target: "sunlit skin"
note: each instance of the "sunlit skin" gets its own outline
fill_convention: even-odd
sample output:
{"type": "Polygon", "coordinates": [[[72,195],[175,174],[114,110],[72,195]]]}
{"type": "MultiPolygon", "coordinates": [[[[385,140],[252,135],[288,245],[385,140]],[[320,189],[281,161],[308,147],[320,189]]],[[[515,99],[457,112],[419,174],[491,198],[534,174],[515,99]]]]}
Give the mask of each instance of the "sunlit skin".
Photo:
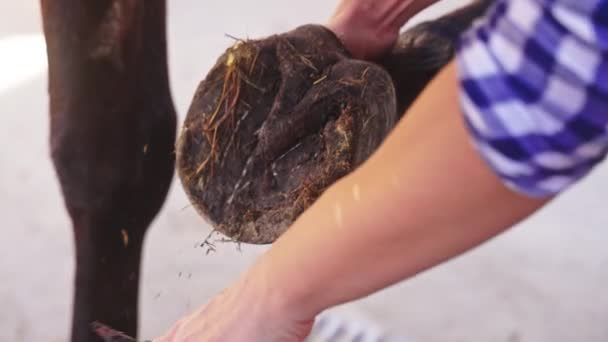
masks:
{"type": "MultiPolygon", "coordinates": [[[[506,188],[481,159],[470,143],[459,107],[459,94],[456,65],[452,62],[431,83],[380,148],[363,166],[331,187],[239,280],[201,309],[178,322],[166,335],[155,341],[302,341],[309,332],[316,315],[330,307],[365,296],[431,268],[494,237],[530,215],[550,200],[524,197],[506,188]]],[[[344,0],[328,26],[339,34],[356,56],[367,58],[380,55],[393,43],[399,28],[414,14],[434,1],[374,1],[374,6],[369,7],[370,0],[344,0]],[[389,15],[388,24],[381,30],[387,34],[376,35],[378,19],[389,15]],[[364,37],[385,37],[367,41],[364,37]],[[360,20],[351,16],[367,16],[360,20]]]]}

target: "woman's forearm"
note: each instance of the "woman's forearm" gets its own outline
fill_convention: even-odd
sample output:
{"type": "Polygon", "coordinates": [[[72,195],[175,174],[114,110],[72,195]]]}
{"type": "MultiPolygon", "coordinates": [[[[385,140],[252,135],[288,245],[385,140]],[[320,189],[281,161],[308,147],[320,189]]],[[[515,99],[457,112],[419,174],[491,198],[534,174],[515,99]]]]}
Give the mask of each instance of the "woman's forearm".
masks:
{"type": "Polygon", "coordinates": [[[498,234],[530,214],[547,201],[524,197],[507,189],[483,162],[471,146],[459,111],[455,67],[452,63],[429,87],[375,155],[359,169],[329,189],[258,262],[252,270],[250,279],[264,279],[265,293],[276,296],[281,303],[293,310],[296,306],[301,317],[310,317],[329,307],[364,296],[434,266],[475,246],[498,234]]]}

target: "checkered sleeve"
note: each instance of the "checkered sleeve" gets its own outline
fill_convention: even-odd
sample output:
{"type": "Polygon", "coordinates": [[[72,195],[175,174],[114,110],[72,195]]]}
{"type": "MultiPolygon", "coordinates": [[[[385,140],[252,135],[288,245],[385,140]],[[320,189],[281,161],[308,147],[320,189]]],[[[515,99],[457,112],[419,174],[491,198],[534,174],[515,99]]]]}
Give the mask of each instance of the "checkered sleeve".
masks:
{"type": "Polygon", "coordinates": [[[497,0],[485,19],[479,22],[463,37],[457,53],[457,60],[461,89],[461,103],[466,123],[475,146],[482,156],[507,186],[527,195],[537,197],[554,195],[564,190],[587,174],[605,155],[608,149],[608,0],[497,0]]]}

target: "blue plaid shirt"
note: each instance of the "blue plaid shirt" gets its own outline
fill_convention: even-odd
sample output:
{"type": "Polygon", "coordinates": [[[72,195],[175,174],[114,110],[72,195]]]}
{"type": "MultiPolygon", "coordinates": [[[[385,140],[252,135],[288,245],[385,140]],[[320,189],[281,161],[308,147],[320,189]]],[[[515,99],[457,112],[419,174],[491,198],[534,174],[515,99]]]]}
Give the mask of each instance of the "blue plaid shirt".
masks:
{"type": "Polygon", "coordinates": [[[497,0],[485,19],[479,22],[463,37],[457,56],[462,91],[461,102],[466,121],[476,147],[487,162],[510,188],[531,196],[546,196],[559,193],[584,176],[604,157],[608,149],[608,0],[497,0]]]}

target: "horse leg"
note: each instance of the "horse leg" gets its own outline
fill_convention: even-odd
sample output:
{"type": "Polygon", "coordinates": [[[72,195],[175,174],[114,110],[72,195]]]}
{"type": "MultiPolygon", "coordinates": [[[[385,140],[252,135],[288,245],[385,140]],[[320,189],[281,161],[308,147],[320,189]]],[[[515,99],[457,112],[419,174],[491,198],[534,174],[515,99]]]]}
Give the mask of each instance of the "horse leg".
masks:
{"type": "Polygon", "coordinates": [[[73,309],[72,341],[98,341],[89,328],[92,321],[101,321],[134,336],[137,329],[138,286],[141,251],[146,229],[162,206],[172,178],[174,165],[175,115],[168,83],[165,24],[166,0],[41,0],[42,12],[49,64],[50,123],[50,139],[52,159],[60,182],[67,210],[72,220],[76,249],[75,295],[73,309]]]}

